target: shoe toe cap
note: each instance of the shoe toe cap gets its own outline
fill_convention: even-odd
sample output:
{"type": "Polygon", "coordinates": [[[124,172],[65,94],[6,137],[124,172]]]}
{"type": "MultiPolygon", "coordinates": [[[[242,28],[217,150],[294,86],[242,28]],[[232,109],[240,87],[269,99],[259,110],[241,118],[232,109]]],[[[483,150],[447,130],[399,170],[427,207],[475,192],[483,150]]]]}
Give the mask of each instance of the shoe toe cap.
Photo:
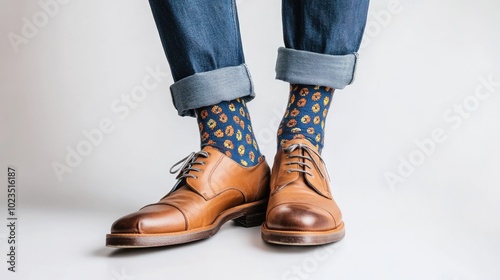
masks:
{"type": "Polygon", "coordinates": [[[111,228],[111,234],[152,234],[176,232],[187,230],[187,225],[185,217],[177,208],[167,205],[150,205],[136,212],[123,217],[114,222],[111,228]]]}
{"type": "Polygon", "coordinates": [[[269,211],[266,221],[266,226],[270,229],[292,231],[321,231],[330,230],[335,228],[335,220],[331,214],[325,210],[321,208],[306,204],[289,204],[287,203],[278,205],[269,211]]]}

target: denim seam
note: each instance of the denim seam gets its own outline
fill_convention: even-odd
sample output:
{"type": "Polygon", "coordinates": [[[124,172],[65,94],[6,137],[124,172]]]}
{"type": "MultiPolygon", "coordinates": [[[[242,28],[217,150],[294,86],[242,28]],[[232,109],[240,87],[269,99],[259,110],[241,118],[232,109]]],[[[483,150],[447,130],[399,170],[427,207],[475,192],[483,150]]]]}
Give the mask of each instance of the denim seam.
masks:
{"type": "MultiPolygon", "coordinates": [[[[231,0],[231,7],[233,22],[234,32],[234,36],[235,42],[239,45],[237,46],[238,52],[239,52],[242,50],[241,39],[241,37],[239,29],[239,22],[237,17],[237,11],[236,0],[231,0]]],[[[239,53],[240,56],[242,53],[239,53]]]]}
{"type": "Polygon", "coordinates": [[[249,92],[252,93],[254,92],[254,86],[252,77],[249,69],[247,65],[245,63],[241,65],[245,66],[244,67],[249,80],[249,92]]]}
{"type": "Polygon", "coordinates": [[[357,65],[359,57],[359,54],[356,52],[352,53],[355,55],[355,59],[353,69],[352,78],[348,85],[350,85],[354,82],[356,75],[357,65]]]}

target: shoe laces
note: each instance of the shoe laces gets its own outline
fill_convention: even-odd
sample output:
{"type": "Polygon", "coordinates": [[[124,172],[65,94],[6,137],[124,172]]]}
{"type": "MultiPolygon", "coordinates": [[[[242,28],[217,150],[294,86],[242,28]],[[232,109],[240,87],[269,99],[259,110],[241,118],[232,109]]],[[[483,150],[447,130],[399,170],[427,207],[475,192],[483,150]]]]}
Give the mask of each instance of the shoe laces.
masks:
{"type": "Polygon", "coordinates": [[[172,174],[179,172],[175,179],[181,180],[185,178],[192,178],[196,179],[199,177],[191,173],[193,172],[199,172],[203,171],[199,168],[196,168],[195,165],[203,165],[207,164],[203,161],[199,161],[200,158],[208,158],[209,156],[208,152],[204,151],[200,151],[198,152],[193,152],[173,165],[170,169],[169,172],[172,174]]]}
{"type": "Polygon", "coordinates": [[[308,169],[312,169],[312,166],[307,162],[312,162],[313,164],[319,172],[322,177],[325,178],[325,176],[322,169],[317,161],[313,156],[314,153],[318,157],[320,161],[325,167],[326,173],[330,182],[330,178],[327,170],[326,165],[320,154],[314,149],[307,145],[299,143],[295,143],[297,144],[292,144],[285,148],[284,152],[290,154],[286,157],[292,159],[296,158],[299,160],[293,160],[286,163],[286,165],[297,165],[303,168],[291,168],[287,169],[286,173],[297,172],[307,174],[313,177],[313,175],[308,169]],[[292,154],[293,150],[294,151],[300,149],[304,152],[300,154],[292,154]]]}

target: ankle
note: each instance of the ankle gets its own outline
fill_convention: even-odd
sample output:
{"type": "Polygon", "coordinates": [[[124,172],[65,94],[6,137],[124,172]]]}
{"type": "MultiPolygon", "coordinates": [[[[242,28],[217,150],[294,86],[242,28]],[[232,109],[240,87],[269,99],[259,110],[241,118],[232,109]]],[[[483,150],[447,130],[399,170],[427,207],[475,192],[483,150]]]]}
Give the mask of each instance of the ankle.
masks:
{"type": "Polygon", "coordinates": [[[244,100],[237,99],[230,101],[224,101],[217,104],[200,108],[196,110],[197,118],[200,132],[201,146],[211,146],[215,148],[238,163],[244,166],[253,166],[258,164],[261,154],[255,138],[251,124],[250,116],[244,100]]]}
{"type": "Polygon", "coordinates": [[[326,119],[334,89],[328,87],[309,85],[290,85],[290,95],[287,109],[281,122],[277,133],[278,143],[278,150],[285,143],[293,139],[306,139],[321,153],[324,141],[324,128],[326,119]]]}

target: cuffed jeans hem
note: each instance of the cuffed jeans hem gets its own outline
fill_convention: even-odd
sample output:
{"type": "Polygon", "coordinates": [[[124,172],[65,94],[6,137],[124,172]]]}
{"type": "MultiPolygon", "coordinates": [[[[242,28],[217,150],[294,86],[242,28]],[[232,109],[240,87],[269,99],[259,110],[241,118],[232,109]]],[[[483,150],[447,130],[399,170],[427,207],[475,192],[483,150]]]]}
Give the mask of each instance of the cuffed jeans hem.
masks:
{"type": "Polygon", "coordinates": [[[343,89],[354,81],[355,71],[358,54],[354,53],[345,55],[330,55],[311,52],[280,47],[278,50],[278,56],[276,66],[276,78],[292,84],[301,84],[325,86],[337,89],[343,89]]]}
{"type": "Polygon", "coordinates": [[[180,80],[173,84],[170,88],[174,105],[180,116],[188,116],[195,117],[195,109],[206,106],[217,104],[223,101],[227,101],[241,98],[247,101],[252,100],[255,96],[253,84],[248,68],[245,64],[237,66],[226,67],[210,71],[200,73],[196,73],[180,80]]]}

